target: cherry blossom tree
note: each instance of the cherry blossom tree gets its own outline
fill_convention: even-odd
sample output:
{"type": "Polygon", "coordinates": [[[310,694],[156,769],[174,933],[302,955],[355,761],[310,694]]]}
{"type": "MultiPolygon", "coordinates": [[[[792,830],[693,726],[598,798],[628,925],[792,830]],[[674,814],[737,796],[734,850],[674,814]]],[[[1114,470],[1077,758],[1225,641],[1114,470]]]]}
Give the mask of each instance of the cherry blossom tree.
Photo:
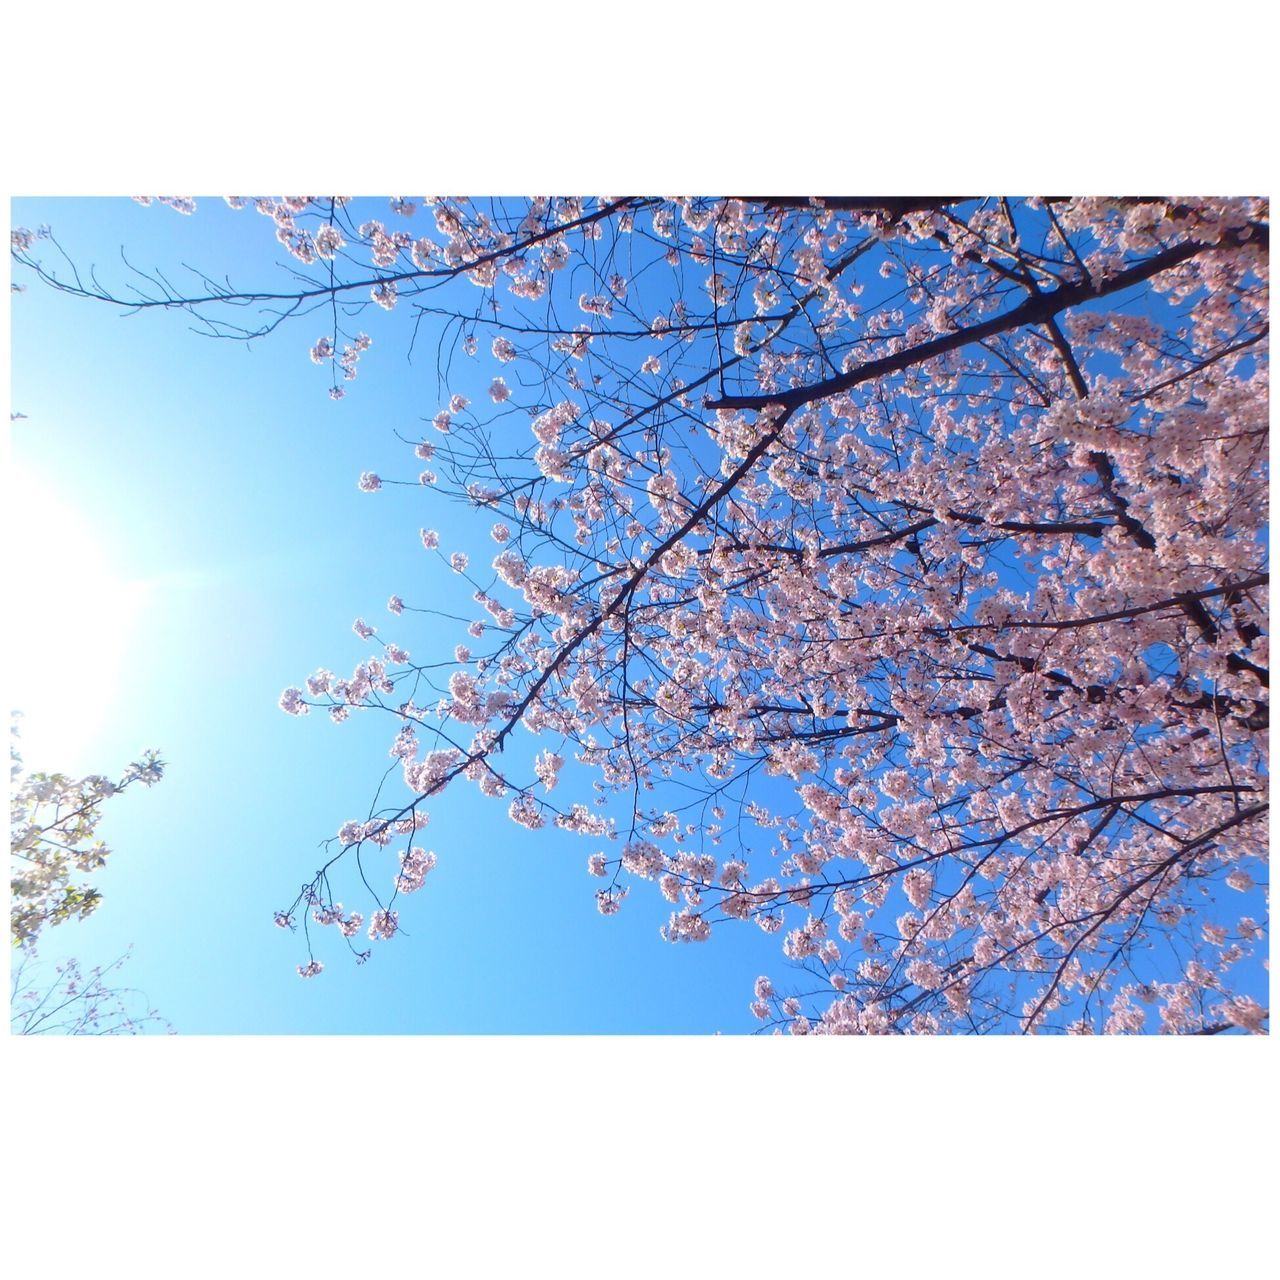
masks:
{"type": "Polygon", "coordinates": [[[431,601],[393,595],[394,640],[357,618],[373,654],[345,678],[321,668],[280,698],[285,712],[382,715],[405,793],[342,825],[325,864],[276,921],[307,933],[306,977],[321,972],[310,925],[333,925],[353,950],[398,932],[401,896],[421,888],[437,857],[417,843],[433,796],[469,784],[526,829],[551,824],[586,841],[599,911],[612,915],[641,880],[666,902],[665,940],[701,944],[727,926],[776,933],[785,964],[756,981],[750,1006],[760,1028],[805,1033],[1264,1031],[1267,829],[1268,204],[1260,198],[722,197],[718,198],[396,199],[374,211],[338,197],[239,200],[247,238],[264,222],[290,257],[286,272],[256,288],[155,270],[114,288],[75,267],[50,233],[15,232],[15,260],[49,286],[127,308],[180,310],[213,335],[242,340],[305,327],[305,349],[341,400],[381,328],[414,345],[435,337],[439,386],[395,481],[366,471],[360,489],[419,483],[427,513],[450,503],[491,527],[492,564],[446,544],[439,515],[423,516],[422,547],[472,584],[475,610],[440,682],[436,663],[411,658],[401,632],[431,601]],[[342,876],[372,895],[366,911],[348,911],[336,896],[342,876]]]}
{"type": "Polygon", "coordinates": [[[11,973],[10,1033],[21,1035],[138,1035],[162,1029],[172,1034],[173,1028],[140,991],[116,985],[116,975],[130,957],[127,952],[106,966],[95,966],[87,970],[74,958],[57,963],[51,971],[39,959],[35,946],[24,946],[18,951],[11,973]]]}
{"type": "Polygon", "coordinates": [[[136,783],[149,787],[161,778],[165,766],[156,751],[147,751],[127,768],[118,782],[96,774],[77,779],[60,773],[25,772],[17,746],[18,728],[16,716],[11,723],[11,800],[11,943],[16,947],[34,946],[43,928],[86,917],[100,905],[101,893],[90,881],[79,878],[105,866],[111,849],[96,836],[104,802],[136,783]]]}
{"type": "Polygon", "coordinates": [[[161,779],[165,765],[156,751],[147,751],[115,782],[97,774],[75,779],[65,774],[26,773],[18,747],[18,715],[11,719],[11,942],[15,951],[11,971],[10,1021],[12,1034],[131,1035],[162,1027],[173,1030],[139,991],[115,985],[115,976],[128,959],[128,952],[106,965],[84,968],[81,961],[70,957],[50,967],[39,959],[38,944],[43,930],[72,920],[83,920],[100,906],[102,894],[90,881],[79,879],[103,867],[111,851],[96,835],[104,803],[137,781],[148,787],[161,779]]]}

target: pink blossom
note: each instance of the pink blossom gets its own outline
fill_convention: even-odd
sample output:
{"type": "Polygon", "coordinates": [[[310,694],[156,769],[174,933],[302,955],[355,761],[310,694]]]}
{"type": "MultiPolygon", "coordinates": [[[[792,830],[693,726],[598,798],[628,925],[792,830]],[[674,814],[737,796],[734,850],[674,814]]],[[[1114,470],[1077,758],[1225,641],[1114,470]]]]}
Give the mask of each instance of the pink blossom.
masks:
{"type": "Polygon", "coordinates": [[[398,912],[385,909],[380,909],[372,915],[367,936],[372,940],[388,940],[398,931],[398,912]]]}
{"type": "Polygon", "coordinates": [[[626,891],[606,890],[597,891],[597,908],[600,914],[610,916],[617,914],[620,909],[622,899],[626,896],[626,891]]]}
{"type": "Polygon", "coordinates": [[[314,244],[317,255],[322,258],[332,259],[346,243],[339,230],[331,224],[327,224],[319,229],[314,235],[314,244]]]}
{"type": "Polygon", "coordinates": [[[549,751],[541,752],[535,762],[535,771],[539,779],[543,783],[545,790],[549,792],[555,787],[559,772],[564,763],[563,757],[549,751]]]}
{"type": "Polygon", "coordinates": [[[1263,1034],[1265,1030],[1264,1024],[1267,1017],[1267,1011],[1250,997],[1236,996],[1220,1009],[1222,1017],[1231,1024],[1254,1034],[1263,1034]]]}
{"type": "Polygon", "coordinates": [[[308,714],[310,708],[303,699],[302,691],[298,688],[290,687],[282,693],[279,702],[281,709],[292,715],[298,716],[308,714]]]}
{"type": "Polygon", "coordinates": [[[509,815],[514,822],[531,830],[536,830],[545,825],[545,819],[537,803],[532,796],[523,792],[509,807],[509,815]]]}
{"type": "Polygon", "coordinates": [[[414,847],[401,856],[401,872],[396,881],[397,887],[401,892],[409,893],[421,888],[426,876],[436,865],[436,854],[414,847]]]}

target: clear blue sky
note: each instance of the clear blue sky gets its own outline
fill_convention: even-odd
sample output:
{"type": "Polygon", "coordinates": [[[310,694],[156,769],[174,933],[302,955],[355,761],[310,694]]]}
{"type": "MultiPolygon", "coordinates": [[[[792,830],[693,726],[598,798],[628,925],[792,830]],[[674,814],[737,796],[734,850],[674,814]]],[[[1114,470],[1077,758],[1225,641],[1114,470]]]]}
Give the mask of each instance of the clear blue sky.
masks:
{"type": "MultiPolygon", "coordinates": [[[[525,832],[468,786],[435,800],[423,843],[440,858],[424,889],[397,902],[403,933],[358,968],[333,930],[313,930],[326,972],[311,982],[296,977],[306,947],[271,923],[319,864],[318,842],[367,812],[395,726],[369,715],[335,727],[322,714],[294,720],[276,707],[280,691],[323,665],[343,675],[372,650],[350,631],[359,614],[421,659],[466,639],[461,626],[387,614],[390,594],[471,615],[469,589],[420,548],[419,527],[448,529],[447,548],[469,546],[459,511],[422,488],[357,491],[361,471],[412,479],[416,461],[393,431],[412,436],[438,408],[433,341],[420,344],[412,366],[402,316],[361,318],[376,340],[346,401],[332,403],[306,349],[327,328],[304,321],[250,347],[195,335],[181,314],[121,314],[32,285],[13,299],[12,388],[14,479],[58,512],[50,528],[13,530],[10,544],[43,590],[23,618],[25,658],[7,673],[10,703],[24,709],[31,766],[114,774],[147,745],[160,747],[170,766],[162,785],[130,792],[107,805],[101,833],[115,852],[99,879],[106,901],[91,920],[46,931],[41,954],[102,962],[135,944],[127,975],[181,1032],[747,1032],[759,1027],[747,1009],[754,975],[783,968],[776,942],[753,929],[723,928],[707,946],[669,946],[657,934],[671,908],[641,885],[612,920],[599,916],[585,863],[596,844],[558,831],[525,832]]],[[[105,281],[123,280],[122,245],[137,267],[236,264],[235,284],[274,281],[279,255],[263,218],[204,200],[194,219],[120,200],[15,200],[15,225],[48,224],[79,266],[96,263],[105,281]]],[[[369,901],[347,876],[345,906],[369,913],[369,901]]],[[[478,394],[492,370],[474,371],[478,394]]]]}

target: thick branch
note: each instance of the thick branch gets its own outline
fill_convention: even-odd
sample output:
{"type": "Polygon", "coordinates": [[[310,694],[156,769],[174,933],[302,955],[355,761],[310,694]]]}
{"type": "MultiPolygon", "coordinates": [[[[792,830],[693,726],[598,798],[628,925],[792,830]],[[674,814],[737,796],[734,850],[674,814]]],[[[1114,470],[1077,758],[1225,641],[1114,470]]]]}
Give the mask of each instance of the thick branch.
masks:
{"type": "Polygon", "coordinates": [[[1212,249],[1247,243],[1239,233],[1230,233],[1218,247],[1188,240],[1099,282],[1085,281],[1033,296],[1006,313],[857,367],[847,373],[804,387],[766,395],[730,396],[709,403],[710,408],[758,410],[773,402],[792,409],[848,391],[864,383],[903,370],[968,345],[1024,325],[1044,324],[1063,310],[1128,289],[1212,249]]]}

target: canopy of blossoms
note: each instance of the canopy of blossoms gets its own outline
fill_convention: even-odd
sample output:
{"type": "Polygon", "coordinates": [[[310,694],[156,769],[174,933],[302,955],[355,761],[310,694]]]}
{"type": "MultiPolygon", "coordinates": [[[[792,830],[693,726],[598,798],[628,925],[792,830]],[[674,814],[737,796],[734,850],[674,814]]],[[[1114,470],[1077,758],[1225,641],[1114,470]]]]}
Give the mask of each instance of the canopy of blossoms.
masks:
{"type": "MultiPolygon", "coordinates": [[[[404,798],[341,828],[328,863],[278,922],[331,925],[350,942],[394,936],[403,895],[421,888],[437,857],[417,843],[433,796],[470,786],[526,829],[551,824],[582,840],[604,914],[641,889],[663,898],[667,941],[709,943],[726,926],[778,935],[779,972],[756,980],[751,1008],[762,1027],[816,1033],[1265,1030],[1267,1011],[1252,995],[1265,952],[1267,831],[1268,207],[1263,199],[740,198],[395,199],[374,218],[335,197],[243,200],[246,237],[265,221],[293,259],[288,278],[255,291],[224,284],[182,292],[157,275],[132,294],[111,293],[43,265],[39,233],[18,232],[14,254],[54,286],[132,306],[182,309],[233,338],[310,323],[305,345],[338,399],[355,377],[381,310],[413,318],[488,386],[483,397],[445,388],[405,458],[437,527],[451,498],[491,525],[492,564],[475,563],[429,526],[421,544],[474,584],[474,615],[445,680],[399,645],[418,600],[410,583],[390,601],[395,637],[356,621],[373,654],[345,678],[321,668],[280,699],[288,713],[389,711],[404,798]],[[388,869],[363,913],[336,902],[333,883],[367,845],[384,850],[388,869]]],[[[373,493],[392,481],[367,471],[359,487],[373,493]]]]}

